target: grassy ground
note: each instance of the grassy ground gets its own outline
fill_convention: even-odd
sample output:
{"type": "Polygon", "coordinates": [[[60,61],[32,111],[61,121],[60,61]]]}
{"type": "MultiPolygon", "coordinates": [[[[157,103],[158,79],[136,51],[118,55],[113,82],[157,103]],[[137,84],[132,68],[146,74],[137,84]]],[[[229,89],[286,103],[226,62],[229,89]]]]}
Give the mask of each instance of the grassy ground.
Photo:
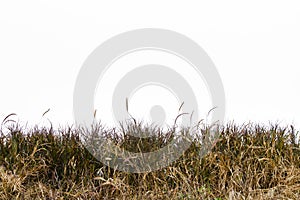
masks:
{"type": "MultiPolygon", "coordinates": [[[[201,158],[199,154],[201,149],[201,141],[197,136],[187,151],[176,162],[165,168],[155,171],[144,173],[132,173],[117,171],[104,165],[93,157],[80,142],[80,136],[83,130],[70,127],[56,130],[49,128],[38,127],[28,130],[15,123],[7,123],[3,122],[2,129],[0,136],[0,199],[216,199],[300,199],[300,147],[296,139],[298,133],[294,130],[293,126],[281,127],[274,125],[266,127],[261,125],[251,124],[238,126],[231,124],[219,128],[220,137],[210,153],[201,158]]],[[[107,130],[100,128],[97,130],[113,140],[116,145],[128,150],[136,150],[138,145],[149,151],[167,144],[174,135],[171,129],[164,132],[157,129],[157,137],[150,139],[141,140],[128,136],[128,129],[113,129],[107,130]]],[[[135,128],[144,129],[142,124],[130,124],[131,131],[135,128]]],[[[203,134],[211,130],[205,125],[198,129],[203,134]]]]}

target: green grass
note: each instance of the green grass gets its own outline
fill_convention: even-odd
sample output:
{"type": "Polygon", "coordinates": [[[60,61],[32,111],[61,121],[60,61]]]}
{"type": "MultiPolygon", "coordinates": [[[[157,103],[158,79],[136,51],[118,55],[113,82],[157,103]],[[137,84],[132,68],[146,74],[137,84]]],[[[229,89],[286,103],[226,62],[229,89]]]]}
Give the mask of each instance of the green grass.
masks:
{"type": "MultiPolygon", "coordinates": [[[[217,200],[230,199],[300,199],[300,147],[296,139],[298,133],[293,126],[283,127],[276,125],[265,126],[256,124],[240,125],[228,124],[218,129],[220,137],[210,153],[203,157],[199,156],[201,149],[201,142],[200,137],[195,137],[189,149],[175,162],[169,166],[156,171],[144,173],[132,173],[117,171],[104,165],[93,157],[84,147],[80,141],[80,136],[84,133],[84,129],[69,127],[55,130],[52,128],[36,127],[29,130],[12,121],[8,123],[3,123],[0,136],[0,199],[179,199],[213,199],[217,200]]],[[[137,124],[132,123],[125,126],[121,129],[106,129],[97,123],[94,128],[107,138],[111,139],[115,144],[129,151],[139,151],[146,152],[155,150],[167,144],[175,136],[172,128],[165,131],[148,126],[141,123],[137,124]],[[127,132],[137,130],[144,131],[150,130],[154,133],[152,138],[140,139],[130,136],[127,132]]],[[[206,133],[210,131],[209,126],[203,125],[198,128],[198,132],[206,133]]]]}

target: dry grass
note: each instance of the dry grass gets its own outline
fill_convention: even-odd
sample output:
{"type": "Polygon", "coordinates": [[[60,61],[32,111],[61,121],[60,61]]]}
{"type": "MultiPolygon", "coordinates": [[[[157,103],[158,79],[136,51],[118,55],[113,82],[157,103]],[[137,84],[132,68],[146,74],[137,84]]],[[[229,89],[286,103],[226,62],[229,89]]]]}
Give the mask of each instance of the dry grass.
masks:
{"type": "MultiPolygon", "coordinates": [[[[37,127],[30,130],[21,127],[16,122],[11,122],[9,126],[3,124],[2,129],[6,129],[7,134],[0,133],[0,199],[216,199],[300,199],[300,147],[296,139],[298,133],[294,130],[293,126],[287,127],[281,127],[274,125],[268,127],[252,124],[238,126],[233,124],[229,124],[223,127],[219,127],[220,138],[210,153],[202,158],[199,156],[201,148],[201,137],[196,137],[188,150],[173,164],[157,171],[136,174],[117,171],[104,165],[93,157],[80,142],[80,136],[83,129],[66,128],[57,130],[50,128],[37,127]]],[[[96,126],[98,131],[114,141],[119,146],[128,150],[136,150],[138,144],[140,151],[151,151],[167,144],[173,136],[172,128],[166,132],[156,129],[157,137],[141,140],[128,136],[128,131],[135,127],[141,130],[149,130],[149,127],[138,124],[131,124],[127,128],[106,130],[99,125],[96,126]]],[[[210,131],[209,127],[203,125],[199,130],[202,134],[210,131]]]]}

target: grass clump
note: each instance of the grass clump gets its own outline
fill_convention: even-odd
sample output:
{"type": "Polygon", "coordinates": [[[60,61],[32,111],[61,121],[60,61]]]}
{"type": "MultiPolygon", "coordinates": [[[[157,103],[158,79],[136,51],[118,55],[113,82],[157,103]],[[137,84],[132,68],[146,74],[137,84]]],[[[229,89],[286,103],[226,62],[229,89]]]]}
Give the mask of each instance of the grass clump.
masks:
{"type": "MultiPolygon", "coordinates": [[[[188,149],[184,152],[178,160],[167,167],[154,171],[142,173],[129,173],[116,170],[101,163],[83,146],[81,137],[86,129],[68,127],[56,130],[52,128],[38,127],[29,130],[21,127],[18,123],[11,122],[10,126],[2,126],[0,137],[0,199],[219,199],[300,199],[300,146],[296,139],[298,133],[293,126],[283,127],[276,125],[264,126],[255,124],[241,125],[229,124],[218,128],[219,137],[210,152],[204,156],[200,156],[203,145],[203,136],[211,130],[209,126],[198,127],[197,133],[188,149]]],[[[121,148],[134,152],[148,152],[156,150],[168,144],[175,136],[175,129],[171,128],[166,131],[146,125],[133,123],[127,125],[122,128],[106,129],[97,123],[93,130],[110,140],[121,148]],[[137,129],[143,132],[148,132],[152,137],[140,139],[133,137],[128,133],[137,129]]]]}

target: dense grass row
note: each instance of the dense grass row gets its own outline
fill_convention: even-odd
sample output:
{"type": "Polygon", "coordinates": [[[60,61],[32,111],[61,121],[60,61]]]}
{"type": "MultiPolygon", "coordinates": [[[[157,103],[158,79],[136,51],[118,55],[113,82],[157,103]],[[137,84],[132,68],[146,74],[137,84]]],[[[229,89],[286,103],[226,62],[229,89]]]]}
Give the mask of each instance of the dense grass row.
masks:
{"type": "MultiPolygon", "coordinates": [[[[80,141],[80,137],[83,133],[84,129],[70,127],[56,130],[52,128],[38,127],[28,130],[22,127],[17,123],[2,124],[0,135],[0,199],[300,199],[300,146],[296,140],[298,132],[295,131],[293,126],[287,127],[281,127],[274,125],[266,127],[261,125],[251,124],[238,126],[231,124],[218,128],[220,136],[211,152],[201,158],[199,155],[201,151],[201,137],[195,137],[191,146],[176,162],[165,168],[155,171],[144,173],[130,173],[117,171],[104,165],[93,157],[84,147],[80,141]]],[[[166,131],[150,128],[141,124],[132,124],[123,129],[105,129],[99,124],[95,126],[97,131],[114,141],[115,144],[129,151],[136,151],[138,146],[144,148],[140,151],[152,151],[167,144],[174,136],[173,128],[166,131]],[[128,131],[136,129],[154,131],[156,137],[141,140],[128,135],[128,131]]],[[[202,135],[210,131],[210,127],[205,125],[197,128],[202,135]]]]}

